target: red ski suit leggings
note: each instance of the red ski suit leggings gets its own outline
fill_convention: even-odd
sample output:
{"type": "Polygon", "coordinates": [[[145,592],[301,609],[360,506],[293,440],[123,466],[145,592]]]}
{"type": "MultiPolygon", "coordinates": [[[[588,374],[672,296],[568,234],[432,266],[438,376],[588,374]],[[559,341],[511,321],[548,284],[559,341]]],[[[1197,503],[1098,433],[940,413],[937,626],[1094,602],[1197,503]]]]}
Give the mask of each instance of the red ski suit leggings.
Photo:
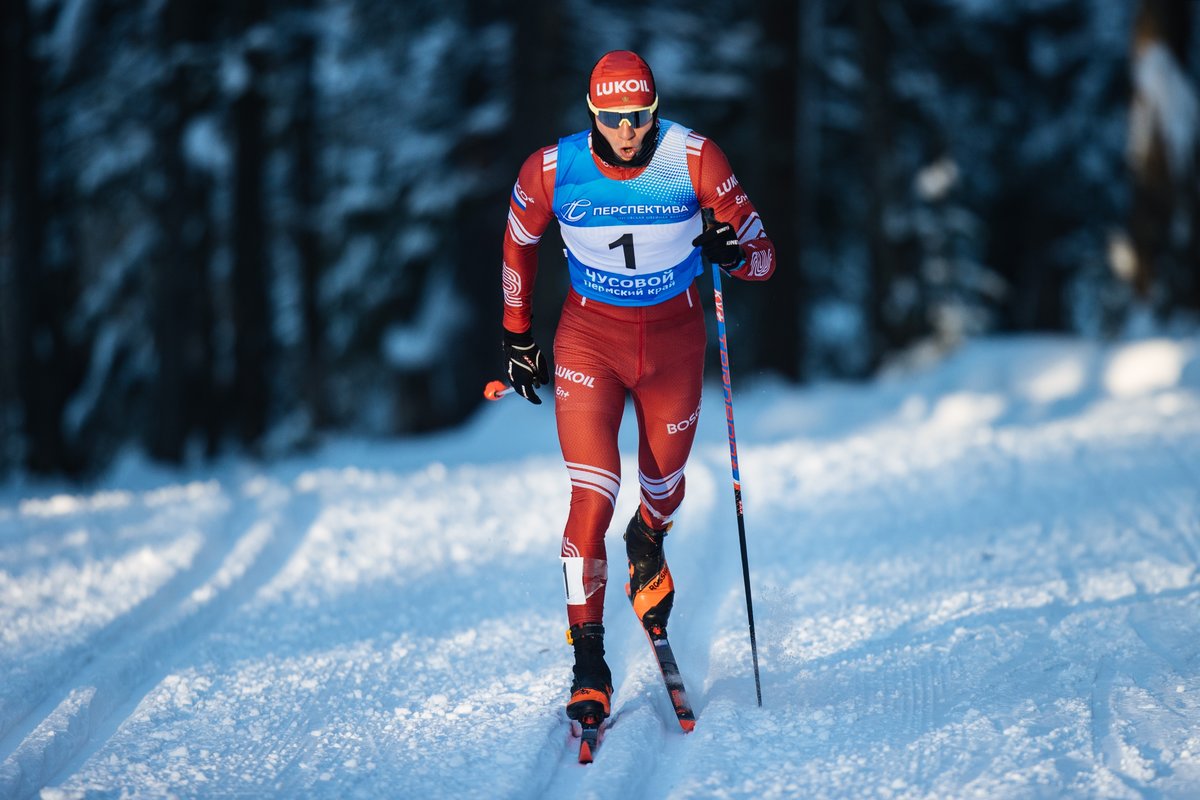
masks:
{"type": "Polygon", "coordinates": [[[705,320],[694,283],[685,293],[655,306],[621,307],[584,299],[572,289],[565,302],[554,342],[555,374],[555,404],[558,436],[572,485],[570,509],[562,544],[563,571],[570,625],[601,621],[607,572],[605,534],[613,516],[621,475],[618,434],[627,395],[631,395],[639,430],[638,463],[641,504],[657,525],[664,525],[682,502],[685,485],[683,472],[693,441],[700,407],[706,339],[705,320]]]}

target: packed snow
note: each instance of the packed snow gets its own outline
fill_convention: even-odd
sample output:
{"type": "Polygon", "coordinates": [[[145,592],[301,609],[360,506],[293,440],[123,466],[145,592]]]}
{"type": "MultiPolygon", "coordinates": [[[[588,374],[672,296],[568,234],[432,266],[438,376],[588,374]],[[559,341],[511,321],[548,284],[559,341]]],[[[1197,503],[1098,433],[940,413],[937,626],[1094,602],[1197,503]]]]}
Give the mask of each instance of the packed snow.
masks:
{"type": "Polygon", "coordinates": [[[397,442],[335,441],[312,455],[270,465],[239,461],[175,472],[130,457],[87,489],[19,480],[0,490],[0,796],[625,797],[1200,797],[1200,337],[1178,337],[1105,344],[1051,337],[973,341],[940,361],[861,385],[821,385],[798,390],[733,374],[764,707],[756,705],[720,389],[710,385],[687,477],[688,494],[666,546],[678,588],[671,637],[699,719],[693,734],[680,732],[647,644],[623,595],[621,531],[636,502],[633,416],[624,423],[626,482],[609,536],[608,652],[615,679],[614,714],[594,763],[580,767],[564,712],[570,665],[558,556],[570,485],[557,451],[551,408],[510,397],[488,406],[458,432],[397,442]]]}

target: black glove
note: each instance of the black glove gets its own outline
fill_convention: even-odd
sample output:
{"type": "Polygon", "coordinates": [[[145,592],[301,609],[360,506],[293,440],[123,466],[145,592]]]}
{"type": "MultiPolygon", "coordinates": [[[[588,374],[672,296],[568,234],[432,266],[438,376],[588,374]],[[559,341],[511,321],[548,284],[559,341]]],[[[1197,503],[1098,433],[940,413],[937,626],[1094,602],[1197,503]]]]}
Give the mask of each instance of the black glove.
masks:
{"type": "Polygon", "coordinates": [[[548,366],[539,348],[533,339],[531,332],[515,333],[505,330],[503,338],[502,348],[508,361],[507,371],[510,384],[525,398],[535,404],[542,404],[534,389],[549,383],[548,366]]]}
{"type": "Polygon", "coordinates": [[[726,222],[718,222],[713,226],[708,228],[692,241],[692,245],[701,247],[705,258],[727,270],[736,266],[743,259],[743,253],[732,225],[726,222]]]}

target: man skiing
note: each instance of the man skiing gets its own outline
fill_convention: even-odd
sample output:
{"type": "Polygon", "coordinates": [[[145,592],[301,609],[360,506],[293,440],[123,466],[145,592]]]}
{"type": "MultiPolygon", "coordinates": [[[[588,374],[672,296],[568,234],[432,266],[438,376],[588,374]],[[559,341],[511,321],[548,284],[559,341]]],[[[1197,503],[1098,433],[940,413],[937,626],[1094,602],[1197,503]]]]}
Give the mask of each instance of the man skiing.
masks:
{"type": "Polygon", "coordinates": [[[620,482],[618,432],[627,395],[631,396],[638,424],[639,507],[624,531],[630,576],[626,594],[650,636],[664,635],[674,596],[674,584],[663,554],[663,541],[685,493],[684,470],[699,415],[706,336],[696,279],[706,258],[735,277],[755,281],[768,279],[776,266],[774,249],[752,204],[716,143],[658,115],[659,100],[650,66],[632,51],[612,51],[601,57],[592,70],[587,97],[592,126],[533,153],[522,166],[512,192],[503,249],[503,345],[510,384],[531,403],[541,404],[535,389],[549,384],[549,367],[531,332],[531,306],[539,240],[553,218],[559,221],[571,283],[554,340],[555,406],[558,436],[573,490],[561,550],[574,674],[566,712],[571,719],[609,715],[613,679],[604,658],[602,613],[608,571],[604,536],[612,518],[620,482]],[[701,208],[713,208],[717,224],[703,230],[701,208]]]}

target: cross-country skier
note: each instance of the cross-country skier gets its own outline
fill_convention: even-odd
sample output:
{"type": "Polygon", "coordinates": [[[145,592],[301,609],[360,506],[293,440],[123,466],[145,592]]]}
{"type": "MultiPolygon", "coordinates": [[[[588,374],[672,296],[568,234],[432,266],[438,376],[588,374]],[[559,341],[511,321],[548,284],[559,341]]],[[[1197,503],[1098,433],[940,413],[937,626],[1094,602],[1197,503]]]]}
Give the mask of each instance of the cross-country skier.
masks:
{"type": "Polygon", "coordinates": [[[558,434],[572,489],[561,554],[575,664],[567,715],[573,719],[600,706],[608,717],[613,679],[604,658],[602,614],[607,573],[605,534],[611,521],[620,482],[618,431],[627,395],[631,396],[638,423],[640,504],[624,532],[630,573],[628,592],[635,612],[648,631],[666,627],[675,589],[663,553],[663,541],[685,493],[684,467],[693,441],[700,406],[706,333],[696,280],[705,257],[739,279],[766,280],[773,272],[776,254],[753,205],[716,143],[683,126],[659,117],[659,99],[650,66],[632,51],[612,51],[601,57],[592,70],[587,96],[592,126],[533,153],[523,164],[512,192],[503,252],[504,344],[509,382],[531,403],[541,404],[535,389],[549,384],[549,367],[531,332],[531,303],[540,237],[554,218],[560,225],[571,283],[554,341],[555,405],[558,434]],[[701,208],[714,208],[717,225],[703,231],[701,208]]]}

